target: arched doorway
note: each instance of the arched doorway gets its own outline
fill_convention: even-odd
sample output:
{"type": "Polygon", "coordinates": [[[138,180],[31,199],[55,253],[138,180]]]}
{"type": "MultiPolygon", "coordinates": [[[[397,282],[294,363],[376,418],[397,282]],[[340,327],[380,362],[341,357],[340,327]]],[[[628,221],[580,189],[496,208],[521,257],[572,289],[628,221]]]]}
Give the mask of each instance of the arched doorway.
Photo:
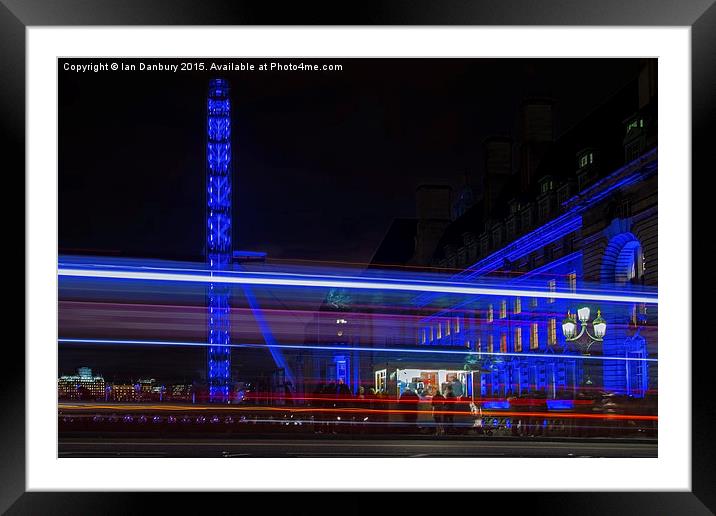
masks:
{"type": "Polygon", "coordinates": [[[630,282],[635,283],[641,282],[644,276],[644,258],[642,245],[635,235],[629,232],[625,232],[614,236],[609,242],[604,254],[601,270],[601,282],[618,285],[622,285],[630,282]]]}
{"type": "MultiPolygon", "coordinates": [[[[616,357],[624,357],[625,361],[612,361],[602,364],[604,389],[616,393],[639,397],[643,397],[648,389],[647,348],[645,339],[638,335],[639,330],[632,315],[637,309],[637,305],[618,303],[610,305],[607,317],[613,322],[612,329],[602,344],[604,354],[616,357]]],[[[601,269],[601,283],[608,285],[622,286],[632,283],[642,284],[644,276],[644,257],[642,245],[638,238],[631,232],[621,232],[611,238],[604,253],[601,269]]]]}

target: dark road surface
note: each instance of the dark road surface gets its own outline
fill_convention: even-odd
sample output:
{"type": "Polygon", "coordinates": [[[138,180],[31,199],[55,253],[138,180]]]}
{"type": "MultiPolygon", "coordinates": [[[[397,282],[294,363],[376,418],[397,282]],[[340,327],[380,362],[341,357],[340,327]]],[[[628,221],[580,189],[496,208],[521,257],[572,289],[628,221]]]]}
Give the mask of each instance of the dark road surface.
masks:
{"type": "Polygon", "coordinates": [[[501,457],[629,457],[642,458],[657,457],[657,443],[631,442],[589,442],[519,441],[440,439],[336,439],[315,439],[289,440],[277,438],[269,439],[183,439],[81,438],[62,438],[59,443],[59,457],[292,457],[501,457]]]}

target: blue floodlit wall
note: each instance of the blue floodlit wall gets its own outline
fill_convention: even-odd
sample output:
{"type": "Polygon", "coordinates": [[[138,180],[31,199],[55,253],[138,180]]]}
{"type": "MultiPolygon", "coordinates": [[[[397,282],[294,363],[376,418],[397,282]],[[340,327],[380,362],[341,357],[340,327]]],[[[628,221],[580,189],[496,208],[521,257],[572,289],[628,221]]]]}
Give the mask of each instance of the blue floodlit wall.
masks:
{"type": "MultiPolygon", "coordinates": [[[[540,391],[552,398],[558,397],[580,385],[585,378],[613,393],[644,397],[649,387],[646,339],[638,333],[633,335],[629,325],[640,309],[634,304],[609,305],[608,312],[609,329],[603,343],[603,355],[630,358],[630,362],[611,361],[605,365],[579,360],[575,351],[566,351],[576,357],[535,358],[529,355],[551,353],[556,349],[568,349],[561,330],[561,323],[568,309],[574,312],[578,306],[590,306],[593,315],[599,306],[592,303],[577,303],[562,299],[482,296],[478,304],[468,301],[421,320],[417,338],[418,345],[454,346],[473,350],[482,358],[479,390],[475,384],[475,394],[500,397],[540,391]],[[524,357],[502,357],[491,353],[525,353],[524,357]]],[[[564,203],[565,213],[487,257],[454,277],[463,281],[484,276],[500,268],[505,260],[517,263],[530,253],[552,242],[576,235],[582,226],[582,214],[616,190],[636,183],[656,172],[657,164],[655,159],[642,166],[638,159],[616,171],[605,179],[564,203]]],[[[529,287],[562,292],[577,292],[583,277],[583,253],[577,250],[515,279],[502,280],[504,286],[529,287]]],[[[436,294],[418,296],[416,301],[419,306],[428,304],[436,294]]],[[[655,149],[644,156],[650,158],[655,149]]]]}
{"type": "MultiPolygon", "coordinates": [[[[564,344],[561,328],[562,319],[572,304],[563,299],[492,296],[481,296],[479,303],[469,301],[425,319],[419,337],[420,343],[426,345],[456,346],[473,350],[482,358],[483,373],[479,377],[481,385],[475,385],[475,394],[490,397],[502,397],[540,391],[553,398],[573,387],[583,373],[581,361],[564,357],[547,359],[530,357],[530,353],[545,354],[564,344]],[[525,353],[525,357],[502,357],[491,353],[525,353]]],[[[582,276],[582,253],[577,251],[513,280],[506,280],[509,286],[531,288],[542,283],[546,291],[552,281],[555,292],[576,291],[582,276]]],[[[467,391],[472,392],[472,385],[467,391]]]]}
{"type": "MultiPolygon", "coordinates": [[[[230,104],[228,83],[222,79],[210,80],[207,109],[207,263],[212,274],[218,272],[230,269],[232,258],[232,237],[231,142],[230,104]]],[[[207,375],[209,402],[229,402],[231,356],[230,349],[230,292],[229,286],[218,284],[209,284],[207,291],[208,303],[208,340],[207,375]]]]}

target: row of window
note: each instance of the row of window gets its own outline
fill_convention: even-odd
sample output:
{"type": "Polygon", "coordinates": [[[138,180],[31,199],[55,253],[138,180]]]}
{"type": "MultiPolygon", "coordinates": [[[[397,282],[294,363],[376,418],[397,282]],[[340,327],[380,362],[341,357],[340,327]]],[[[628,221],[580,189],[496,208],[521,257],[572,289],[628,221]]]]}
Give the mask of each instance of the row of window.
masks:
{"type": "MultiPolygon", "coordinates": [[[[513,349],[515,353],[519,353],[524,350],[523,343],[523,330],[529,328],[529,350],[535,350],[539,348],[539,340],[540,336],[539,323],[533,322],[528,327],[518,326],[514,328],[513,349]]],[[[482,337],[478,337],[475,344],[475,351],[482,352],[492,353],[496,352],[495,345],[495,335],[490,333],[486,337],[486,342],[483,343],[482,337]]],[[[547,344],[553,346],[557,344],[557,323],[555,318],[549,318],[547,324],[547,344]]],[[[499,353],[508,353],[508,346],[507,333],[504,332],[500,334],[499,349],[499,353]]],[[[465,344],[470,347],[472,342],[468,339],[465,344]]]]}
{"type": "Polygon", "coordinates": [[[453,332],[456,334],[460,333],[462,329],[461,320],[459,316],[454,318],[454,320],[450,319],[446,319],[439,321],[434,325],[423,329],[420,333],[420,343],[424,344],[438,340],[448,336],[453,332]]]}
{"type": "MultiPolygon", "coordinates": [[[[464,324],[460,316],[452,318],[447,318],[437,321],[432,325],[421,329],[418,340],[420,344],[426,344],[441,340],[444,337],[460,333],[463,329],[464,324]]],[[[571,292],[576,292],[577,282],[577,276],[575,271],[567,275],[567,281],[568,287],[571,292]]],[[[506,319],[508,312],[507,300],[503,299],[499,305],[499,319],[506,319]]],[[[487,307],[485,314],[485,322],[490,323],[494,322],[494,307],[491,302],[487,307]]],[[[522,313],[522,297],[516,297],[513,301],[513,314],[518,315],[522,313]]],[[[556,280],[552,279],[548,281],[548,292],[556,292],[556,280]]],[[[530,298],[530,309],[534,309],[538,307],[538,302],[537,298],[530,298]]],[[[515,340],[520,342],[519,346],[521,350],[521,332],[520,335],[515,337],[515,340]]],[[[547,298],[547,303],[554,303],[556,298],[547,298]]],[[[554,339],[550,338],[548,342],[552,343],[556,340],[556,335],[554,339]]]]}

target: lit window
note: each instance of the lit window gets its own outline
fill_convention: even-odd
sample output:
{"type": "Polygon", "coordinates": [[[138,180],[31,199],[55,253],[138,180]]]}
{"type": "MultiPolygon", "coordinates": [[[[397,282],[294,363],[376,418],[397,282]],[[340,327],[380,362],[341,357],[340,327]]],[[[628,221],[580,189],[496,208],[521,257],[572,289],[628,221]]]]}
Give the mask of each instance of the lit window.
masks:
{"type": "Polygon", "coordinates": [[[383,369],[375,372],[375,381],[376,391],[383,391],[386,387],[387,374],[387,370],[383,369]]]}
{"type": "Polygon", "coordinates": [[[494,319],[494,314],[493,305],[491,304],[489,304],[487,312],[487,321],[488,323],[492,323],[494,319]]]}
{"type": "Polygon", "coordinates": [[[548,341],[549,345],[556,345],[556,319],[552,318],[550,320],[549,318],[548,333],[548,341]]]}
{"type": "Polygon", "coordinates": [[[494,337],[491,333],[489,336],[488,334],[488,351],[489,353],[493,353],[494,347],[494,337]]]}
{"type": "Polygon", "coordinates": [[[443,338],[442,337],[441,323],[439,321],[437,324],[437,334],[436,338],[439,339],[443,338]]]}
{"type": "Polygon", "coordinates": [[[449,319],[445,321],[445,335],[448,336],[451,334],[451,326],[450,321],[449,319]]]}
{"type": "MultiPolygon", "coordinates": [[[[549,280],[548,285],[549,292],[552,293],[556,292],[556,280],[549,280]]],[[[554,303],[555,299],[553,298],[549,298],[548,301],[550,303],[554,303]]]]}
{"type": "Polygon", "coordinates": [[[423,329],[422,331],[421,329],[421,343],[424,344],[426,343],[427,334],[427,330],[423,329]]]}
{"type": "Polygon", "coordinates": [[[434,330],[432,326],[429,328],[430,334],[430,341],[431,343],[434,339],[434,330]]]}
{"type": "Polygon", "coordinates": [[[514,301],[514,314],[520,314],[521,312],[521,299],[520,297],[516,297],[514,301]]]}
{"type": "Polygon", "coordinates": [[[507,353],[507,335],[503,333],[502,335],[501,333],[500,344],[500,352],[503,353],[507,353]]]}
{"type": "Polygon", "coordinates": [[[459,316],[455,318],[455,329],[454,327],[455,333],[459,333],[461,331],[460,326],[460,318],[459,316]]]}
{"type": "Polygon", "coordinates": [[[568,280],[569,288],[571,292],[576,292],[577,282],[577,277],[575,272],[573,272],[568,275],[568,280]]]}
{"type": "Polygon", "coordinates": [[[517,352],[522,352],[522,329],[521,327],[517,327],[515,328],[514,337],[514,351],[517,352]]]}
{"type": "Polygon", "coordinates": [[[530,349],[536,349],[539,347],[539,343],[538,338],[539,337],[538,330],[538,323],[532,323],[531,327],[530,344],[530,349]]]}
{"type": "Polygon", "coordinates": [[[531,298],[530,304],[532,309],[537,308],[538,304],[538,299],[536,298],[531,298]]]}
{"type": "Polygon", "coordinates": [[[506,300],[502,300],[501,302],[500,309],[500,318],[502,319],[506,318],[507,310],[507,305],[506,300]]]}
{"type": "Polygon", "coordinates": [[[479,352],[483,351],[482,350],[482,345],[481,338],[479,337],[477,338],[476,349],[479,352]]]}

